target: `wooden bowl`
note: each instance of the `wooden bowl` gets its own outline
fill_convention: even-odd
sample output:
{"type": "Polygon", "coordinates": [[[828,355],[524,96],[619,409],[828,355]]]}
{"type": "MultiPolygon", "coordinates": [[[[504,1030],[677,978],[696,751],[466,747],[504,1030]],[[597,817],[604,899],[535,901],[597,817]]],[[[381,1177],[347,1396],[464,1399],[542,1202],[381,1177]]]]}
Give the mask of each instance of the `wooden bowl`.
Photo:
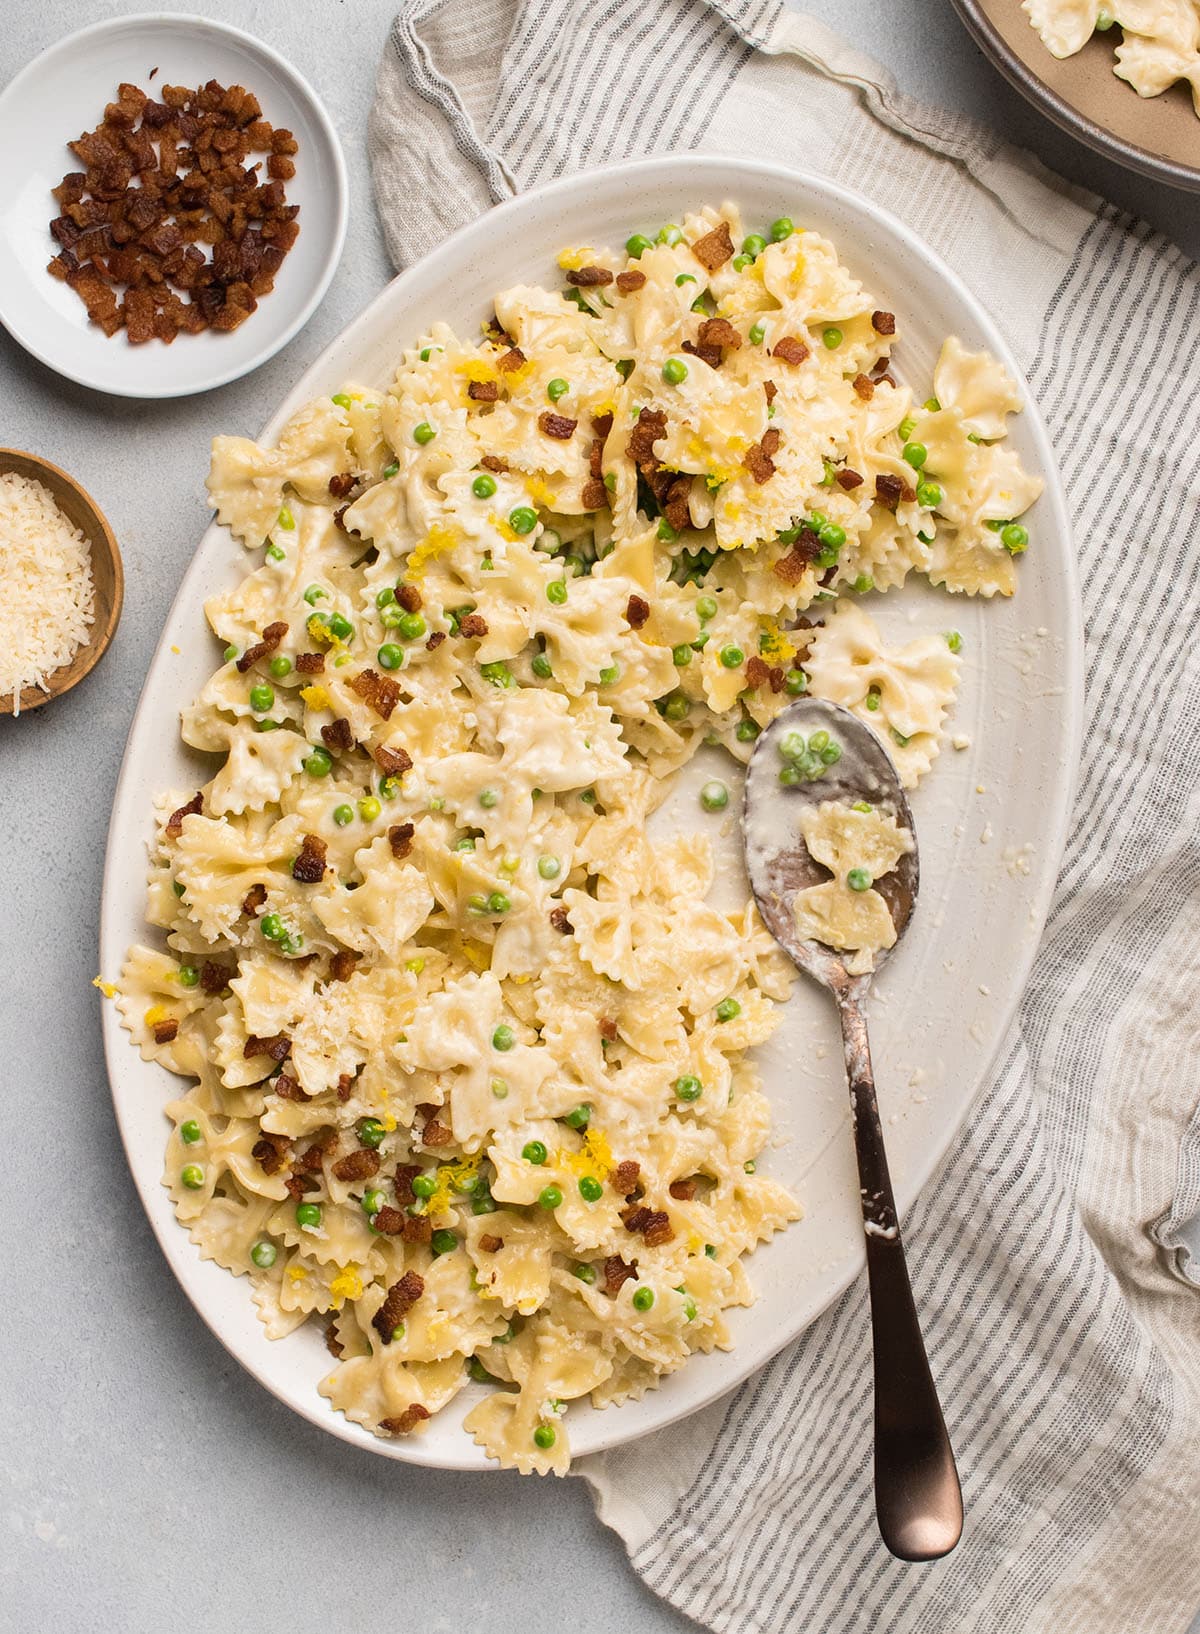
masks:
{"type": "MultiPolygon", "coordinates": [[[[60,509],[89,542],[94,586],[94,618],[87,638],[70,661],[47,677],[49,692],[37,687],[24,687],[19,700],[21,713],[37,708],[74,687],[93,669],[109,646],[120,617],[125,587],[121,555],[111,528],[91,496],[63,470],[33,454],[0,447],[0,474],[13,474],[40,482],[51,494],[60,509]]],[[[0,715],[14,714],[14,694],[0,695],[0,715]]]]}

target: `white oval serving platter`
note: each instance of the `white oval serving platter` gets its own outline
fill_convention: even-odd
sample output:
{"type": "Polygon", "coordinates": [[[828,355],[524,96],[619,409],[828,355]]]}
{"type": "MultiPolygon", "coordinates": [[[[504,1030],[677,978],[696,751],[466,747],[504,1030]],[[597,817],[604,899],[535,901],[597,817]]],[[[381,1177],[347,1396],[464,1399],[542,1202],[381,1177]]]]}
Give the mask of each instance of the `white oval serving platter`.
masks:
{"type": "Polygon", "coordinates": [[[344,244],[349,189],[340,143],[329,117],[305,78],[271,47],[237,28],[198,16],[154,13],[108,19],[60,40],[27,65],[0,94],[0,153],[21,158],[0,166],[0,322],[26,350],[62,376],[102,393],[142,399],[172,398],[208,390],[246,374],[275,354],[307,323],[333,278],[344,244]],[[286,184],[288,204],[298,204],[300,233],[270,292],[238,330],[177,336],[169,346],[157,341],[131,346],[122,330],[110,338],[90,322],[79,296],[44,270],[57,249],[48,225],[59,210],[50,190],[81,163],[65,144],[99,123],[123,80],[153,94],[164,84],[200,85],[214,78],[226,85],[241,83],[259,98],[265,118],[297,138],[296,176],[286,184]]]}
{"type": "MultiPolygon", "coordinates": [[[[949,743],[912,803],[921,844],[922,891],[913,925],[881,978],[870,1008],[877,1074],[898,1202],[907,1209],[965,1119],[1015,1012],[1047,912],[1066,832],[1080,732],[1082,632],[1068,520],[1046,430],[1030,402],[1009,433],[1026,466],[1044,476],[1047,489],[1027,518],[1032,538],[1013,601],[982,602],[914,585],[867,603],[891,635],[956,628],[963,634],[963,684],[949,743]]],[[[993,352],[1020,379],[1002,335],[960,281],[909,231],[883,211],[826,180],[761,163],[690,154],[636,162],[573,176],[495,208],[390,284],[300,380],[262,435],[268,443],[301,404],[350,383],[385,386],[403,349],[438,318],[474,334],[496,290],[518,282],[558,281],[553,256],[566,242],[619,243],[706,202],[737,201],[749,227],[784,215],[833,237],[845,262],[900,321],[898,372],[924,384],[946,333],[993,352]]],[[[716,1400],[793,1339],[858,1275],[865,1258],[836,1024],[828,998],[800,980],[776,1036],[758,1055],[776,1119],[768,1166],[800,1196],[806,1217],[747,1260],[758,1302],[732,1314],[735,1349],[694,1358],[642,1400],[602,1412],[573,1404],[568,1422],[572,1451],[579,1456],[638,1438],[716,1400]]],[[[416,1437],[383,1441],[341,1418],[316,1391],[330,1361],[314,1324],[275,1344],[264,1337],[245,1282],[201,1258],[176,1219],[160,1179],[167,1126],[160,1109],[179,1082],[139,1057],[107,1004],[103,1028],[116,1113],[139,1191],[164,1253],[197,1311],[241,1364],[292,1409],[340,1438],[393,1459],[463,1470],[493,1467],[460,1426],[480,1387],[472,1385],[416,1437]]],[[[113,979],[131,942],[146,938],[142,915],[152,796],[166,785],[188,793],[207,777],[178,740],[178,708],[199,690],[220,657],[203,617],[203,601],[248,571],[242,548],[215,524],[206,532],[167,621],[130,734],[109,835],[101,931],[101,970],[113,979]]],[[[654,821],[721,833],[721,900],[745,901],[735,817],[702,818],[695,795],[718,751],[703,750],[654,821]]]]}

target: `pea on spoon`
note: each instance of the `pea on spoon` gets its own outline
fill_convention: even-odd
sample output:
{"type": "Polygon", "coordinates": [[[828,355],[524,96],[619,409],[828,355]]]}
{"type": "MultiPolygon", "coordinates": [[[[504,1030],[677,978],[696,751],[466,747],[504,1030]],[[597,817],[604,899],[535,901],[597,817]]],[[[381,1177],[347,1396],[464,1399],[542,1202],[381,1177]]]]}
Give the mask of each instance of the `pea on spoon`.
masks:
{"type": "MultiPolygon", "coordinates": [[[[898,944],[912,914],[919,883],[919,866],[911,813],[890,758],[872,730],[841,706],[817,699],[803,699],[784,709],[758,740],[747,771],[742,824],[750,884],[766,926],[795,964],[834,995],[841,1025],[861,1192],[872,1319],[875,1413],[875,1503],[881,1537],[892,1554],[909,1561],[935,1560],[951,1551],[960,1539],[963,1521],[961,1491],[952,1450],[923,1345],[908,1275],[886,1156],[871,1063],[865,1009],[872,974],[851,974],[844,953],[799,936],[793,906],[797,892],[828,879],[828,872],[811,858],[800,830],[801,813],[826,801],[871,801],[912,838],[912,849],[875,885],[890,912],[898,944]],[[813,776],[790,775],[779,745],[787,733],[801,733],[807,742],[823,731],[826,757],[808,757],[813,776]]],[[[875,953],[875,969],[887,959],[890,948],[875,953]]]]}

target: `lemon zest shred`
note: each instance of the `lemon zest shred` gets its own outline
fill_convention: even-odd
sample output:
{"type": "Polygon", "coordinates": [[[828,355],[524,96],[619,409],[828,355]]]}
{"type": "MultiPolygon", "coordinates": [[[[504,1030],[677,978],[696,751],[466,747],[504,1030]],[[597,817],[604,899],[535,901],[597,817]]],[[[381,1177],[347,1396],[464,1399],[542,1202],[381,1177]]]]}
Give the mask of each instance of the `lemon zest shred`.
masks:
{"type": "Polygon", "coordinates": [[[329,1290],[335,1310],[340,1310],[344,1302],[348,1298],[353,1301],[359,1299],[363,1292],[363,1284],[359,1269],[352,1261],[340,1267],[338,1273],[331,1281],[329,1290]]]}
{"type": "Polygon", "coordinates": [[[557,258],[557,264],[563,270],[577,270],[586,265],[594,264],[596,253],[595,249],[591,246],[584,245],[573,248],[567,248],[561,251],[557,258]]]}
{"type": "Polygon", "coordinates": [[[795,656],[797,649],[773,619],[760,619],[759,651],[764,658],[783,663],[795,656]]]}
{"type": "Polygon", "coordinates": [[[302,1265],[292,1265],[287,1268],[286,1273],[290,1280],[297,1283],[308,1278],[309,1272],[308,1268],[302,1265]]]}
{"type": "Polygon", "coordinates": [[[534,477],[528,477],[526,487],[530,498],[535,504],[550,509],[554,508],[557,496],[541,479],[534,477]]]}
{"type": "Polygon", "coordinates": [[[457,531],[436,523],[423,540],[414,547],[407,558],[406,575],[410,578],[420,578],[424,573],[427,563],[456,547],[460,537],[457,531]]]}
{"type": "Polygon", "coordinates": [[[168,1018],[170,1013],[165,1006],[159,1004],[148,1008],[144,1016],[144,1023],[147,1027],[151,1027],[168,1018]]]}
{"type": "Polygon", "coordinates": [[[493,365],[480,358],[469,358],[455,365],[455,372],[471,382],[478,383],[489,383],[498,380],[498,374],[493,365]]]}
{"type": "Polygon", "coordinates": [[[330,699],[326,690],[322,685],[311,684],[300,689],[300,696],[308,707],[315,711],[326,709],[330,707],[330,699]]]}
{"type": "Polygon", "coordinates": [[[91,985],[96,988],[107,998],[111,999],[116,996],[118,989],[114,984],[105,980],[98,974],[92,981],[91,985]]]}
{"type": "Polygon", "coordinates": [[[616,1166],[609,1140],[604,1131],[595,1127],[589,1127],[583,1137],[579,1151],[561,1149],[557,1154],[557,1161],[559,1165],[579,1175],[589,1174],[600,1180],[606,1179],[616,1166]]]}
{"type": "Polygon", "coordinates": [[[306,619],[305,626],[309,639],[319,647],[332,647],[338,644],[338,639],[318,614],[312,614],[306,619]]]}

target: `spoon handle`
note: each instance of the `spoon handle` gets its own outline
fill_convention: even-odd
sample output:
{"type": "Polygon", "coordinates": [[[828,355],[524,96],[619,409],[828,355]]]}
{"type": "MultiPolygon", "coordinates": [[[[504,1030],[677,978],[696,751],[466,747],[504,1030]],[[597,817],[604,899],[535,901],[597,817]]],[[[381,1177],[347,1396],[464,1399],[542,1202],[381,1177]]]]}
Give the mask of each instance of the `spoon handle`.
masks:
{"type": "Polygon", "coordinates": [[[865,1014],[853,984],[837,993],[854,1130],[866,1241],[873,1342],[875,1421],[875,1494],[878,1523],[884,1543],[895,1556],[910,1561],[936,1560],[954,1548],[961,1534],[963,1519],[961,1491],[953,1453],[926,1355],[912,1295],[888,1167],[874,1082],[865,1014]]]}

